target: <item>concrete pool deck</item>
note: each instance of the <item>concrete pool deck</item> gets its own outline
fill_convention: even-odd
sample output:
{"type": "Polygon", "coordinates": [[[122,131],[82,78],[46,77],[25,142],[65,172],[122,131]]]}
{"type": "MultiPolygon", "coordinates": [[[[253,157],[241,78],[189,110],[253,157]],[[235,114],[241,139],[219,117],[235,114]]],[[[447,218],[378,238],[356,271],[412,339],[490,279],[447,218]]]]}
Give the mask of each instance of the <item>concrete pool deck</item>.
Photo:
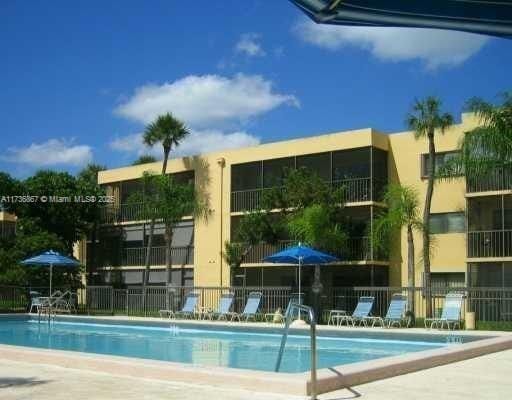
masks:
{"type": "MultiPolygon", "coordinates": [[[[281,373],[214,367],[205,367],[189,364],[139,359],[55,350],[29,348],[16,346],[0,345],[0,360],[10,360],[14,362],[27,362],[79,369],[84,371],[105,372],[116,371],[116,374],[136,378],[144,378],[165,381],[178,381],[190,384],[200,382],[208,385],[224,387],[231,390],[245,390],[300,395],[306,394],[309,390],[309,373],[281,373]]],[[[352,386],[438,366],[512,348],[512,333],[493,332],[456,331],[456,336],[480,336],[482,340],[452,346],[448,348],[429,350],[318,370],[318,393],[324,393],[344,387],[352,386]]],[[[446,336],[447,332],[431,331],[423,329],[342,328],[321,326],[318,333],[328,335],[337,332],[350,332],[356,336],[362,332],[380,335],[404,334],[408,336],[429,334],[446,336]]],[[[219,329],[238,329],[246,327],[260,328],[271,331],[279,330],[279,325],[263,323],[222,323],[206,321],[178,321],[177,325],[195,326],[202,325],[215,326],[219,329]]],[[[162,320],[154,318],[98,317],[71,317],[63,317],[64,320],[119,323],[142,323],[152,326],[161,326],[162,320]]],[[[169,324],[168,320],[162,324],[169,324]]]]}
{"type": "MultiPolygon", "coordinates": [[[[220,400],[301,400],[305,397],[226,388],[210,385],[193,385],[177,382],[128,377],[112,373],[103,373],[65,368],[42,364],[5,360],[0,356],[0,399],[5,400],[26,400],[30,399],[45,400],[193,400],[199,399],[220,400]]],[[[510,377],[512,370],[512,349],[447,365],[382,380],[346,389],[320,395],[319,400],[346,400],[358,398],[362,400],[428,400],[435,399],[450,400],[477,399],[500,400],[508,398],[512,389],[512,381],[510,377]]]]}

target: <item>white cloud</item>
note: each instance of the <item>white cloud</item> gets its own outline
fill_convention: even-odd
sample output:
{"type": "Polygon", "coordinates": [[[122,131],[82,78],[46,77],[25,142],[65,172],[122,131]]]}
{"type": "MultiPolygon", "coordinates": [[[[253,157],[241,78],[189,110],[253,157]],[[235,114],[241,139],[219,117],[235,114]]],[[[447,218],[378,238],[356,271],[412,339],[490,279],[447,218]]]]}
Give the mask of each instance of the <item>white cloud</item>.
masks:
{"type": "MultiPolygon", "coordinates": [[[[193,130],[189,136],[181,143],[177,149],[172,151],[172,156],[187,156],[243,147],[260,144],[259,138],[242,131],[227,133],[217,130],[200,130],[202,131],[193,130]]],[[[161,159],[163,152],[161,146],[157,145],[152,148],[145,146],[142,141],[142,134],[138,133],[116,138],[110,143],[110,147],[114,150],[134,155],[151,154],[161,159]]]]}
{"type": "Polygon", "coordinates": [[[272,82],[258,75],[249,75],[239,74],[231,78],[224,77],[217,75],[190,76],[160,85],[150,84],[142,86],[136,89],[134,95],[115,109],[115,113],[127,118],[144,123],[148,123],[154,120],[157,116],[166,112],[171,112],[191,127],[197,129],[209,129],[230,126],[242,123],[246,120],[269,111],[282,105],[300,106],[296,96],[277,93],[273,91],[272,82]]]}
{"type": "Polygon", "coordinates": [[[59,165],[82,166],[92,161],[93,157],[91,147],[86,145],[74,145],[73,140],[55,139],[51,139],[42,143],[33,143],[27,147],[12,147],[7,149],[7,154],[1,157],[5,161],[28,165],[36,167],[46,167],[59,165]]]}
{"type": "Polygon", "coordinates": [[[134,153],[141,154],[145,154],[144,150],[145,148],[142,142],[142,134],[133,134],[115,138],[115,139],[110,142],[109,145],[112,149],[121,152],[134,153]]]}
{"type": "Polygon", "coordinates": [[[302,20],[294,26],[293,30],[303,41],[331,50],[337,50],[347,46],[355,46],[369,51],[377,58],[387,61],[400,61],[416,59],[422,60],[428,69],[435,69],[441,66],[455,66],[461,64],[481,49],[490,39],[489,37],[468,33],[444,30],[411,28],[357,27],[317,24],[310,20],[302,20]]]}
{"type": "Polygon", "coordinates": [[[238,41],[235,46],[235,52],[242,53],[250,57],[265,56],[266,54],[262,47],[260,43],[259,44],[260,35],[255,33],[247,33],[242,35],[238,41]]]}

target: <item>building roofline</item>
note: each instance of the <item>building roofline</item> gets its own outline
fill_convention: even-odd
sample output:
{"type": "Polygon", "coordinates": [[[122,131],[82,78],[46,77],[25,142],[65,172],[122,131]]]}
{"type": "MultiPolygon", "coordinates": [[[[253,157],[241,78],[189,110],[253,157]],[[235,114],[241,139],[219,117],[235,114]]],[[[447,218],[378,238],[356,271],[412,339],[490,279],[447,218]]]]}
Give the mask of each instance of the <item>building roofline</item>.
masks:
{"type": "MultiPolygon", "coordinates": [[[[340,137],[346,135],[367,135],[386,136],[389,134],[377,130],[373,128],[364,128],[351,130],[331,132],[308,136],[263,143],[256,145],[205,153],[169,159],[168,169],[179,171],[190,169],[184,166],[195,158],[201,157],[210,158],[227,157],[231,155],[235,156],[239,152],[258,150],[260,151],[284,144],[296,145],[302,142],[305,144],[309,141],[322,139],[327,140],[331,137],[340,137]]],[[[104,176],[119,173],[131,171],[134,174],[141,174],[145,171],[152,171],[159,173],[162,167],[162,161],[158,161],[152,163],[132,165],[104,170],[99,172],[98,179],[99,183],[107,183],[111,181],[104,176]]]]}

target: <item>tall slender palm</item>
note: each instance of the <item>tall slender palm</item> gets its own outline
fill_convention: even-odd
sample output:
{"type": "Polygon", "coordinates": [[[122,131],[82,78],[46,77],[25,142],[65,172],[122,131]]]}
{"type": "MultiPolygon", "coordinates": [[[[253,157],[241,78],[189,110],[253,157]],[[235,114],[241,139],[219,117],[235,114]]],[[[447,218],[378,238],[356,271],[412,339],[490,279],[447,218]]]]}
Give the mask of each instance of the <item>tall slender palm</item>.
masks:
{"type": "Polygon", "coordinates": [[[432,314],[431,293],[430,258],[430,214],[432,198],[434,190],[434,181],[436,169],[435,148],[435,135],[436,131],[442,134],[453,124],[453,118],[451,114],[441,112],[441,102],[438,98],[430,96],[422,100],[416,100],[411,111],[407,116],[406,121],[408,128],[414,131],[416,139],[427,138],[429,147],[429,154],[427,166],[427,188],[423,216],[423,250],[422,250],[424,269],[424,286],[427,304],[426,309],[426,313],[429,318],[432,314]]]}
{"type": "MultiPolygon", "coordinates": [[[[142,177],[146,187],[149,187],[152,191],[146,192],[144,202],[145,214],[161,220],[165,226],[165,261],[166,267],[167,283],[171,282],[172,255],[171,248],[173,233],[173,228],[177,226],[182,220],[186,216],[207,218],[208,214],[207,204],[203,200],[196,192],[193,184],[176,182],[170,175],[152,175],[146,172],[142,177]]],[[[182,264],[186,264],[186,259],[182,264]]],[[[183,275],[182,280],[181,284],[183,284],[183,275]]]]}
{"type": "MultiPolygon", "coordinates": [[[[175,149],[190,132],[184,123],[177,119],[170,113],[163,114],[165,115],[158,116],[156,120],[148,125],[144,131],[143,140],[144,144],[152,147],[158,143],[161,143],[164,153],[164,157],[162,167],[162,175],[166,174],[168,159],[173,146],[175,149]]],[[[151,217],[150,224],[145,263],[145,270],[143,282],[144,288],[148,283],[149,279],[152,243],[154,234],[155,218],[151,217]]],[[[165,235],[167,241],[170,235],[165,235]]],[[[167,247],[171,245],[166,243],[167,247]]]]}
{"type": "Polygon", "coordinates": [[[417,190],[409,186],[391,185],[386,189],[383,200],[388,210],[375,219],[372,235],[372,244],[377,251],[381,250],[385,251],[389,245],[391,237],[405,227],[407,232],[407,252],[408,288],[408,310],[414,313],[415,306],[414,301],[415,273],[415,251],[413,232],[423,233],[423,225],[420,215],[420,208],[417,190]]]}

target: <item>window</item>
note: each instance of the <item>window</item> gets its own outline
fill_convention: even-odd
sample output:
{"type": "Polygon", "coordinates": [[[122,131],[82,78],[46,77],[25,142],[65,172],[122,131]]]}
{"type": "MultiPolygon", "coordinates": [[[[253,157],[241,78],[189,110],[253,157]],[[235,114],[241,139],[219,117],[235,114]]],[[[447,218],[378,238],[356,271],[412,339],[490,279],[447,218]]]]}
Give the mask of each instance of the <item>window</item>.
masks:
{"type": "Polygon", "coordinates": [[[450,213],[444,213],[432,214],[430,217],[430,234],[439,234],[461,232],[465,232],[465,216],[463,212],[452,212],[450,213]]]}
{"type": "Polygon", "coordinates": [[[140,193],[143,189],[143,187],[142,180],[131,180],[129,181],[125,181],[121,182],[121,203],[128,203],[130,200],[130,196],[131,196],[136,193],[140,193]]]}
{"type": "Polygon", "coordinates": [[[512,267],[511,263],[484,263],[480,264],[470,264],[471,280],[470,285],[474,287],[509,287],[512,280],[512,267]]]}
{"type": "Polygon", "coordinates": [[[194,185],[195,181],[195,175],[194,171],[182,171],[184,172],[175,173],[171,174],[172,178],[176,183],[183,184],[189,184],[194,185]]]}
{"type": "Polygon", "coordinates": [[[363,148],[337,151],[332,153],[332,157],[333,181],[338,181],[348,179],[367,177],[370,177],[370,164],[371,156],[370,154],[371,148],[367,147],[363,148]]]}
{"type": "Polygon", "coordinates": [[[247,163],[235,165],[231,166],[231,191],[241,191],[261,188],[262,182],[262,173],[261,162],[250,162],[252,163],[247,163]]]}
{"type": "Polygon", "coordinates": [[[323,153],[319,154],[315,154],[300,156],[296,158],[297,168],[306,168],[310,171],[314,173],[326,181],[330,181],[331,177],[331,158],[330,153],[323,153]]]}
{"type": "Polygon", "coordinates": [[[386,187],[388,183],[388,166],[387,164],[388,154],[386,151],[376,148],[372,148],[372,160],[373,164],[372,168],[373,178],[373,194],[372,199],[379,201],[382,200],[383,195],[386,187]]]}
{"type": "Polygon", "coordinates": [[[290,157],[288,158],[283,158],[267,160],[263,161],[263,188],[279,187],[283,185],[287,172],[295,167],[295,157],[290,157]]]}
{"type": "Polygon", "coordinates": [[[128,226],[124,227],[123,231],[124,235],[124,248],[138,248],[143,246],[144,232],[144,225],[134,225],[132,226],[128,226]]]}
{"type": "Polygon", "coordinates": [[[464,287],[465,285],[465,272],[458,273],[452,272],[444,272],[442,273],[431,273],[431,286],[434,288],[443,288],[464,287]]]}
{"type": "MultiPolygon", "coordinates": [[[[445,165],[450,160],[454,158],[458,155],[458,151],[451,151],[447,152],[440,152],[435,154],[436,162],[435,173],[437,173],[441,167],[445,165]]],[[[429,154],[421,154],[421,178],[428,178],[429,158],[429,154]]]]}
{"type": "Polygon", "coordinates": [[[320,177],[326,181],[330,181],[331,177],[331,160],[330,153],[323,153],[319,154],[315,154],[300,156],[296,158],[297,168],[306,168],[320,177]]]}

